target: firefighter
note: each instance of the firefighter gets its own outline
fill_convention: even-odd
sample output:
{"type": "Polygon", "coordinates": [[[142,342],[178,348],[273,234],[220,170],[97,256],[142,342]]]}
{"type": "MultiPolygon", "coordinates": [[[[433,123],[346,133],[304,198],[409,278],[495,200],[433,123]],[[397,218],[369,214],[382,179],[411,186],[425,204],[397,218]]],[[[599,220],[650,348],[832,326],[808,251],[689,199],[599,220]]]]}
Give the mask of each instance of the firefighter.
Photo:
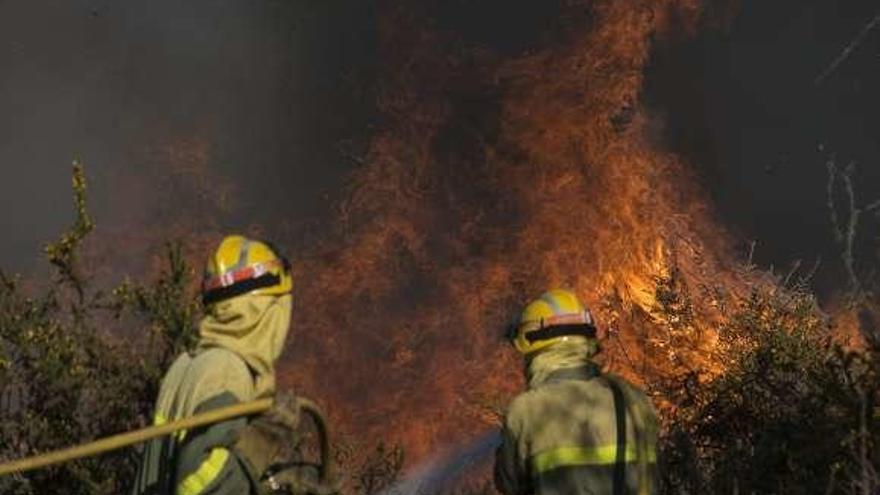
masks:
{"type": "Polygon", "coordinates": [[[603,373],[592,360],[599,350],[593,317],[573,293],[565,290],[551,290],[526,306],[517,320],[509,328],[508,337],[515,348],[524,356],[528,389],[513,400],[505,416],[501,444],[497,451],[494,474],[496,487],[506,495],[636,494],[645,495],[657,493],[656,449],[658,429],[657,416],[648,398],[639,390],[621,377],[603,373]]]}
{"type": "MultiPolygon", "coordinates": [[[[292,282],[289,263],[269,244],[239,236],[229,236],[224,239],[208,262],[202,288],[202,297],[207,312],[199,324],[199,339],[195,351],[178,357],[162,380],[155,408],[154,423],[161,424],[206,411],[275,395],[275,364],[284,346],[291,318],[292,282]]],[[[158,494],[164,495],[237,494],[258,493],[261,478],[283,449],[290,445],[297,420],[295,399],[281,396],[272,410],[249,421],[241,418],[151,441],[145,446],[133,491],[135,495],[158,494]]]]}

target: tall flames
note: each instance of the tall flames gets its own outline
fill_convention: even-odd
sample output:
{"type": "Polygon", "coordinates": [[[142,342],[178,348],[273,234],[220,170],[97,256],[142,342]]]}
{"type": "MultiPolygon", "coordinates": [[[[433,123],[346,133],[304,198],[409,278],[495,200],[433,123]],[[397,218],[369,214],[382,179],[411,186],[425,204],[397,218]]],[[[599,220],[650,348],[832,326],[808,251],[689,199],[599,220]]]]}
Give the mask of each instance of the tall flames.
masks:
{"type": "MultiPolygon", "coordinates": [[[[487,50],[471,49],[418,23],[412,9],[391,7],[383,18],[382,62],[389,69],[379,99],[384,118],[351,182],[340,210],[338,232],[299,267],[299,288],[294,325],[295,343],[282,379],[299,390],[322,398],[346,433],[361,438],[401,443],[414,461],[440,446],[496,423],[498,411],[522,384],[520,359],[501,341],[501,329],[524,301],[553,286],[571,287],[597,312],[609,335],[605,343],[604,363],[637,380],[647,369],[665,366],[669,357],[645,350],[647,341],[663,341],[654,314],[657,281],[672,274],[689,286],[737,290],[746,283],[688,168],[656,142],[658,123],[640,104],[645,68],[650,56],[652,39],[696,28],[702,13],[699,0],[602,0],[570,3],[567,8],[580,16],[563,43],[555,42],[538,51],[514,57],[495,56],[487,50]]],[[[700,314],[712,315],[712,296],[698,299],[700,314]]],[[[694,357],[693,368],[711,368],[714,363],[694,357]]]]}
{"type": "MultiPolygon", "coordinates": [[[[280,370],[282,385],[323,402],[344,437],[357,443],[400,443],[413,463],[439,448],[495,425],[505,404],[522,386],[522,360],[502,339],[502,330],[521,305],[550,287],[573,288],[596,313],[604,333],[603,364],[638,381],[680,364],[712,374],[720,365],[711,358],[713,334],[698,332],[697,352],[680,356],[664,332],[672,323],[658,316],[658,282],[667,279],[705,293],[692,309],[705,320],[715,317],[716,289],[737,293],[754,281],[731,254],[724,230],[714,223],[709,206],[689,168],[658,142],[662,123],[643,108],[641,94],[654,40],[696,30],[705,15],[700,0],[575,0],[564,2],[565,31],[532,52],[511,56],[472,46],[421,21],[420,1],[382,2],[380,59],[384,72],[377,102],[382,116],[359,165],[350,177],[335,220],[320,244],[294,254],[297,274],[292,343],[280,370]]],[[[152,162],[168,165],[179,191],[148,174],[119,193],[122,231],[115,234],[128,260],[161,252],[160,239],[182,235],[189,240],[195,265],[225,228],[211,218],[230,210],[235,188],[207,172],[211,145],[198,133],[153,150],[152,162]],[[141,214],[133,203],[159,189],[160,196],[140,202],[163,205],[141,214]]],[[[268,230],[282,244],[300,244],[268,230]]],[[[113,255],[94,247],[95,260],[113,255]]]]}

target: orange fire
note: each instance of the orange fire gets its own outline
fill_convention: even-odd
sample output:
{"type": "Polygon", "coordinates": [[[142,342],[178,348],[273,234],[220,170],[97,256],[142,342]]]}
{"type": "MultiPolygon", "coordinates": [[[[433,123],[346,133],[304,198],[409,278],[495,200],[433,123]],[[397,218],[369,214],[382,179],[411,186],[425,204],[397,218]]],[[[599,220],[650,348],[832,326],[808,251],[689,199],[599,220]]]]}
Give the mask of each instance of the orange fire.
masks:
{"type": "MultiPolygon", "coordinates": [[[[655,317],[657,280],[672,274],[694,291],[711,287],[736,292],[748,283],[687,166],[652,139],[659,123],[639,105],[644,69],[650,55],[652,38],[697,27],[702,11],[698,0],[588,1],[590,13],[565,43],[510,59],[479,51],[453,50],[454,40],[415,24],[405,8],[392,9],[383,19],[383,60],[390,70],[379,101],[385,117],[340,209],[338,233],[299,267],[300,290],[294,320],[295,343],[282,381],[309,395],[321,397],[346,434],[363,440],[402,443],[410,461],[496,423],[499,410],[522,385],[521,359],[500,338],[501,329],[522,303],[551,287],[576,289],[609,328],[604,363],[636,380],[650,369],[670,366],[670,356],[664,352],[664,323],[655,317]]],[[[690,366],[710,372],[720,366],[705,353],[693,353],[690,366]]],[[[696,312],[710,319],[716,302],[709,293],[696,299],[696,312]]],[[[714,336],[704,333],[701,344],[711,349],[714,336]]]]}
{"type": "MultiPolygon", "coordinates": [[[[739,264],[688,166],[656,141],[661,122],[641,107],[640,98],[653,40],[696,30],[704,16],[700,0],[596,0],[566,2],[572,19],[565,40],[512,58],[462,46],[457,40],[418,23],[418,7],[398,1],[381,16],[381,59],[387,71],[378,97],[382,118],[361,165],[353,172],[333,230],[323,244],[295,254],[296,276],[293,340],[281,369],[281,385],[321,401],[343,438],[367,445],[380,441],[402,445],[411,464],[442,447],[494,426],[509,398],[523,387],[521,358],[501,340],[502,328],[527,300],[552,287],[573,288],[596,313],[604,333],[602,364],[635,380],[683,366],[710,375],[722,367],[711,355],[716,340],[710,329],[720,297],[745,291],[756,279],[739,264]],[[696,345],[687,353],[678,348],[668,329],[682,324],[658,313],[658,280],[669,279],[694,294],[692,311],[703,326],[686,330],[696,345]]],[[[223,231],[215,217],[229,210],[235,188],[207,172],[211,144],[197,133],[192,137],[170,139],[148,160],[168,169],[133,180],[117,180],[127,188],[116,192],[119,232],[111,232],[126,249],[115,253],[94,244],[93,259],[142,260],[162,252],[161,241],[179,236],[188,239],[196,269],[223,231]],[[170,170],[175,179],[160,183],[170,170]]],[[[155,256],[148,267],[112,266],[128,273],[156,267],[155,256]]]]}

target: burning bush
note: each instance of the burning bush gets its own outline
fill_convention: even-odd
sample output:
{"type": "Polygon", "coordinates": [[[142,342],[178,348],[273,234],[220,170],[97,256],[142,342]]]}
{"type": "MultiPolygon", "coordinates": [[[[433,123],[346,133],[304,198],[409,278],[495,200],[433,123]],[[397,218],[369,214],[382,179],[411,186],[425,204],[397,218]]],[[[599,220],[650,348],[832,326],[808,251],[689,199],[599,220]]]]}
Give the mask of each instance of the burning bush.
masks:
{"type": "MultiPolygon", "coordinates": [[[[653,324],[671,336],[661,342],[698,350],[704,340],[693,332],[710,331],[717,336],[711,361],[727,363],[721,371],[707,375],[678,366],[648,377],[662,405],[665,429],[661,453],[664,493],[870,493],[878,487],[876,472],[878,427],[873,415],[879,364],[874,350],[845,350],[832,340],[829,325],[806,286],[755,285],[746,298],[718,297],[716,323],[708,324],[701,317],[687,287],[672,270],[669,277],[656,278],[652,312],[653,324]]],[[[109,292],[93,289],[76,261],[77,248],[93,226],[85,209],[85,185],[80,167],[73,174],[78,219],[72,229],[46,250],[57,274],[46,291],[34,297],[20,279],[2,275],[0,282],[0,378],[2,384],[0,456],[7,459],[30,455],[142,426],[148,421],[159,381],[170,359],[193,342],[194,321],[199,310],[190,275],[179,246],[169,246],[166,267],[151,285],[141,286],[126,283],[109,292]],[[99,329],[133,317],[149,330],[136,346],[120,343],[118,336],[99,329]]],[[[0,492],[16,494],[52,493],[63,487],[66,493],[110,494],[123,492],[134,473],[135,457],[130,449],[0,480],[0,492]]],[[[355,493],[379,493],[399,476],[404,462],[401,449],[360,447],[339,451],[355,493]]],[[[477,493],[487,493],[486,486],[478,484],[477,493]]]]}
{"type": "Polygon", "coordinates": [[[757,290],[725,311],[725,322],[718,327],[720,357],[728,364],[724,372],[704,384],[692,374],[658,386],[661,395],[671,402],[664,409],[665,434],[662,449],[664,492],[672,494],[713,493],[874,493],[879,485],[876,474],[878,426],[873,415],[879,363],[874,352],[847,351],[832,340],[828,324],[807,287],[800,285],[787,290],[757,290]]]}

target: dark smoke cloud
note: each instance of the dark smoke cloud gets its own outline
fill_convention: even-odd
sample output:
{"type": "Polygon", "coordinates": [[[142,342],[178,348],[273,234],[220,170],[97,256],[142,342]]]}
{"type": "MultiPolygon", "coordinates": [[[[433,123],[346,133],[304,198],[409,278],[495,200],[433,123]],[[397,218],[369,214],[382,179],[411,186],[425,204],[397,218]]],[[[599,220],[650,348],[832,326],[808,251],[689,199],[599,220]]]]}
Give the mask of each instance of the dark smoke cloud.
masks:
{"type": "MultiPolygon", "coordinates": [[[[131,218],[160,220],[169,205],[155,205],[147,194],[137,198],[119,197],[129,174],[147,190],[177,181],[153,150],[175,140],[198,138],[208,143],[208,179],[235,185],[236,207],[218,214],[218,227],[236,229],[253,224],[272,226],[321,220],[350,166],[338,149],[369,135],[377,64],[374,3],[345,0],[310,1],[230,0],[212,1],[0,0],[0,165],[3,171],[0,224],[6,240],[0,247],[0,266],[20,271],[32,268],[40,247],[69,222],[69,164],[74,154],[83,157],[92,183],[92,202],[100,228],[112,231],[138,228],[131,218]]],[[[824,260],[820,283],[833,288],[840,275],[825,205],[825,171],[818,144],[837,152],[842,161],[858,160],[860,193],[865,200],[880,196],[880,145],[876,138],[880,101],[880,30],[876,31],[819,87],[812,81],[876,12],[875,1],[782,0],[771,2],[742,2],[737,16],[725,19],[726,30],[708,30],[692,41],[659,49],[649,76],[646,98],[664,122],[664,143],[679,152],[701,173],[724,223],[736,229],[744,243],[754,238],[759,262],[784,268],[795,259],[824,260]]],[[[514,56],[562,37],[581,13],[558,1],[426,2],[424,21],[472,45],[514,56]]],[[[866,255],[873,247],[867,234],[862,246],[866,255]]],[[[157,194],[156,201],[188,201],[157,194]]]]}
{"type": "MultiPolygon", "coordinates": [[[[880,146],[876,131],[880,125],[880,30],[876,30],[819,86],[813,82],[877,13],[877,2],[866,0],[843,2],[828,0],[782,0],[770,2],[744,2],[727,31],[709,30],[693,41],[659,49],[648,82],[648,97],[654,109],[664,117],[664,142],[684,155],[702,174],[723,222],[737,231],[745,246],[746,241],[756,240],[756,261],[784,272],[797,259],[808,265],[821,258],[821,268],[814,282],[823,292],[830,295],[843,285],[838,246],[834,245],[826,199],[827,177],[825,163],[828,152],[835,152],[842,167],[851,161],[858,162],[857,185],[863,204],[880,196],[880,146]],[[824,153],[817,150],[824,143],[824,153]]],[[[876,260],[876,220],[865,214],[858,244],[865,271],[869,260],[876,260]]]]}
{"type": "Polygon", "coordinates": [[[197,1],[8,0],[0,2],[0,162],[3,172],[0,223],[6,241],[0,247],[0,266],[17,271],[30,270],[39,254],[39,247],[58,233],[71,219],[69,163],[76,154],[85,162],[91,183],[91,201],[99,227],[105,231],[135,230],[145,226],[127,223],[134,218],[160,221],[171,206],[180,215],[202,203],[186,198],[169,197],[166,186],[176,186],[166,154],[155,151],[191,140],[207,143],[205,181],[235,185],[236,207],[221,214],[217,224],[230,230],[257,223],[271,227],[282,222],[296,224],[323,214],[348,165],[338,152],[341,143],[361,135],[371,112],[370,73],[373,62],[373,11],[367,2],[304,2],[239,0],[197,1]],[[165,188],[139,197],[125,196],[135,180],[145,189],[165,188]]]}

